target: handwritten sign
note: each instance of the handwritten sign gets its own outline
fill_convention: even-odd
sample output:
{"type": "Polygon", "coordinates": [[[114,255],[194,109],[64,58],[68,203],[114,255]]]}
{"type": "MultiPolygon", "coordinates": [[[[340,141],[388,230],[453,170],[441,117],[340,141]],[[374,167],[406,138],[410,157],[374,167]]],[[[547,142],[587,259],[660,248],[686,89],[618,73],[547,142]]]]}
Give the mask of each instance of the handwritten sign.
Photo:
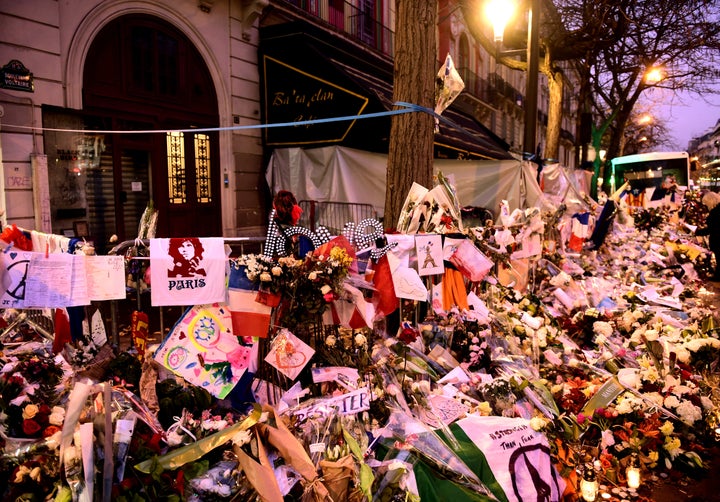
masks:
{"type": "Polygon", "coordinates": [[[124,262],[123,256],[115,255],[111,256],[86,256],[86,265],[89,295],[91,300],[100,301],[118,299],[125,299],[126,295],[125,285],[124,262]]]}
{"type": "Polygon", "coordinates": [[[369,410],[370,404],[370,393],[368,388],[363,387],[355,391],[332,397],[315,401],[312,405],[305,407],[292,410],[290,413],[295,416],[301,421],[309,417],[326,416],[330,414],[337,413],[344,415],[350,415],[369,410]]]}
{"type": "Polygon", "coordinates": [[[466,414],[469,408],[459,401],[455,399],[440,395],[431,395],[428,399],[431,406],[431,409],[434,415],[445,424],[448,425],[466,414]]]}
{"type": "Polygon", "coordinates": [[[50,254],[46,256],[41,253],[31,253],[25,293],[25,297],[23,307],[28,308],[35,307],[39,308],[44,307],[51,308],[68,306],[72,304],[73,255],[65,254],[50,254]]]}

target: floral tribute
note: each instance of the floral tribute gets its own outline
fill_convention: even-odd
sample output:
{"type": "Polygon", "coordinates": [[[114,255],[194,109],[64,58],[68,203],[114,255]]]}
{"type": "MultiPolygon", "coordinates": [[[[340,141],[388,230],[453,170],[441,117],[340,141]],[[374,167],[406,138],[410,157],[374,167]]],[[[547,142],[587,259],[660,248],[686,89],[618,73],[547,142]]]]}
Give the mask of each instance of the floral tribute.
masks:
{"type": "MultiPolygon", "coordinates": [[[[689,193],[686,209],[629,210],[621,200],[604,242],[570,243],[573,221],[567,208],[503,212],[501,224],[464,229],[453,188],[445,178],[433,191],[414,187],[397,228],[405,232],[464,234],[494,265],[482,280],[472,280],[446,260],[443,274],[423,279],[432,301],[400,299],[397,321],[365,309],[384,285],[373,280],[380,275],[392,283],[398,263],[373,253],[366,275],[357,274],[357,251],[348,241],[332,240],[302,258],[244,255],[230,261],[248,280],[251,301],[272,304],[270,337],[242,341],[257,350],[257,373],[220,400],[203,387],[169,374],[147,357],[119,356],[108,368],[112,376],[95,379],[65,363],[79,364],[81,354],[66,350],[54,358],[41,340],[2,352],[0,379],[3,500],[33,499],[192,500],[471,500],[650,500],[664,479],[673,484],[703,477],[720,440],[720,340],[713,295],[703,281],[713,266],[711,254],[678,219],[700,209],[691,205],[700,199],[689,193]],[[281,333],[299,338],[315,352],[284,350],[284,356],[302,355],[303,369],[274,380],[263,350],[277,345],[281,333]],[[341,325],[333,308],[337,302],[351,302],[365,321],[360,328],[341,325]],[[435,297],[452,290],[452,301],[435,297]],[[104,460],[111,457],[115,467],[108,471],[104,460]]],[[[16,340],[17,333],[0,333],[1,341],[16,340]]],[[[601,208],[589,206],[582,211],[599,213],[601,208]]],[[[189,371],[200,369],[189,359],[189,371]]]]}

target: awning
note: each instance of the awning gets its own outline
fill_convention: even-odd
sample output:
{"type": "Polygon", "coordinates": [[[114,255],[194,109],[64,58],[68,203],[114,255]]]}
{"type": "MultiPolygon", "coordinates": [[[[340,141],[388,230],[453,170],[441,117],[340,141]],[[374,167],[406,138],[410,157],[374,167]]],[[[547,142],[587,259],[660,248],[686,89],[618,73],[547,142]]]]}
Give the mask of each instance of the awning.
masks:
{"type": "MultiPolygon", "coordinates": [[[[341,39],[330,39],[330,35],[303,23],[290,23],[262,28],[259,49],[263,95],[263,119],[268,123],[278,123],[357,115],[357,120],[295,127],[271,128],[265,129],[265,145],[273,148],[340,145],[380,153],[387,153],[390,133],[390,116],[363,120],[362,115],[393,110],[392,63],[354,46],[345,46],[341,39]]],[[[436,158],[510,159],[509,146],[473,117],[451,105],[442,115],[443,119],[435,138],[436,158]]]]}

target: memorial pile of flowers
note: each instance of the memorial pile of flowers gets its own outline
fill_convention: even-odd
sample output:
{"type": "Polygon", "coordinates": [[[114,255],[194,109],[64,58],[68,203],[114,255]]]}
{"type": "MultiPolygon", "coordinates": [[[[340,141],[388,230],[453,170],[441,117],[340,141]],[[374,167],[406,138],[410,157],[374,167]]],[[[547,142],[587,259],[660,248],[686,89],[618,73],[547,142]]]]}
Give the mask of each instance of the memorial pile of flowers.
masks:
{"type": "MultiPolygon", "coordinates": [[[[271,307],[268,333],[255,339],[235,331],[231,338],[235,388],[218,398],[209,382],[191,383],[174,372],[171,362],[124,352],[100,379],[90,378],[65,361],[80,361],[67,350],[54,356],[42,341],[3,352],[0,373],[4,497],[81,498],[204,500],[478,500],[542,498],[546,500],[620,500],[619,490],[638,500],[649,495],[655,475],[702,477],[718,440],[720,342],[712,296],[702,282],[711,264],[711,255],[677,219],[677,211],[659,209],[631,215],[620,201],[618,217],[600,242],[583,235],[566,210],[516,211],[499,225],[463,230],[452,188],[445,179],[436,191],[412,190],[399,225],[406,233],[368,251],[341,235],[304,257],[241,256],[230,261],[258,302],[271,307]],[[438,231],[440,272],[421,276],[413,240],[438,231]],[[398,308],[391,317],[376,309],[380,295],[394,295],[398,308]],[[464,238],[477,251],[457,260],[457,250],[464,238]],[[372,263],[361,274],[358,253],[372,263]]],[[[195,378],[216,363],[204,360],[202,342],[221,344],[219,336],[190,339],[193,331],[225,322],[224,304],[203,310],[203,325],[190,323],[173,338],[178,345],[195,343],[195,353],[176,351],[174,358],[191,357],[195,378]]],[[[0,335],[15,341],[15,330],[0,335]]]]}

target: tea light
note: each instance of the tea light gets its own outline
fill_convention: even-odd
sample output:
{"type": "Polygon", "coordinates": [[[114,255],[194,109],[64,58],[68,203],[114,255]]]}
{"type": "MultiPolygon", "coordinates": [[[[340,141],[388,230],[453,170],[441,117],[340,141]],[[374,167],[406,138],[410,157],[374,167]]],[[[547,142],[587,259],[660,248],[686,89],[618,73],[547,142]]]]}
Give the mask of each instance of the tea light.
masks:
{"type": "Polygon", "coordinates": [[[633,453],[631,457],[628,465],[626,471],[627,482],[628,488],[633,489],[638,489],[641,483],[641,479],[639,463],[637,453],[633,453]]]}

